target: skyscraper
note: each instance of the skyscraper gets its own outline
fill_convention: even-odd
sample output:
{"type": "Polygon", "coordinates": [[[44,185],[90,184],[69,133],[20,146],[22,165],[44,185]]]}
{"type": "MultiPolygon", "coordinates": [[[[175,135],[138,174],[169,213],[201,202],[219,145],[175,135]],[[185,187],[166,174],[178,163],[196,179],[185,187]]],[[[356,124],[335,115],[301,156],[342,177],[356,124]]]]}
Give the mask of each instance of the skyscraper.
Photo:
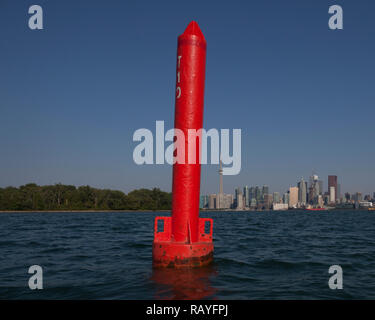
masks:
{"type": "Polygon", "coordinates": [[[272,206],[273,200],[273,195],[267,193],[267,194],[264,195],[264,199],[263,202],[264,208],[265,210],[269,210],[272,206]]]}
{"type": "Polygon", "coordinates": [[[330,188],[329,195],[329,199],[330,203],[335,203],[336,199],[336,192],[335,187],[331,186],[330,188]]]}
{"type": "Polygon", "coordinates": [[[249,187],[247,186],[245,186],[243,190],[244,200],[244,206],[249,207],[250,205],[250,196],[249,187]]]}
{"type": "Polygon", "coordinates": [[[338,189],[338,180],[336,175],[329,175],[328,178],[328,190],[330,193],[331,187],[334,187],[335,189],[335,199],[337,199],[338,195],[337,193],[338,189]]]}
{"type": "Polygon", "coordinates": [[[274,192],[273,195],[273,203],[280,203],[281,200],[279,192],[274,192]]]}
{"type": "Polygon", "coordinates": [[[290,187],[289,190],[289,207],[294,208],[297,206],[298,200],[298,187],[290,187]]]}
{"type": "Polygon", "coordinates": [[[318,195],[323,195],[324,191],[323,190],[323,182],[322,180],[318,180],[318,185],[319,189],[318,191],[318,195]]]}
{"type": "Polygon", "coordinates": [[[322,187],[323,186],[322,182],[316,174],[311,175],[309,180],[310,184],[308,191],[308,203],[316,205],[318,202],[318,197],[320,194],[321,196],[323,192],[322,187]]]}
{"type": "Polygon", "coordinates": [[[209,197],[206,195],[201,195],[200,198],[200,208],[208,208],[209,202],[209,197]]]}
{"type": "Polygon", "coordinates": [[[228,209],[232,208],[233,204],[233,195],[231,194],[224,194],[224,202],[223,209],[228,209]]]}
{"type": "Polygon", "coordinates": [[[262,188],[262,191],[263,199],[265,195],[269,194],[269,187],[266,185],[265,184],[262,188]]]}
{"type": "Polygon", "coordinates": [[[289,204],[289,191],[283,194],[283,203],[285,204],[289,204]]]}
{"type": "Polygon", "coordinates": [[[254,189],[254,187],[250,187],[249,191],[250,205],[254,200],[256,201],[255,187],[254,189]]]}
{"type": "Polygon", "coordinates": [[[307,201],[307,182],[305,182],[303,178],[302,178],[300,182],[298,182],[298,202],[302,205],[306,205],[307,201]]]}
{"type": "Polygon", "coordinates": [[[241,188],[238,187],[235,191],[235,201],[236,209],[241,210],[244,208],[243,197],[243,196],[241,188]]]}
{"type": "Polygon", "coordinates": [[[216,209],[217,207],[217,195],[215,194],[210,194],[209,197],[209,201],[208,208],[211,209],[216,209]]]}
{"type": "Polygon", "coordinates": [[[239,187],[235,189],[235,193],[234,204],[235,208],[236,206],[237,208],[240,201],[240,195],[242,198],[242,192],[240,187],[239,187]]]}
{"type": "Polygon", "coordinates": [[[255,198],[257,202],[260,202],[262,197],[260,188],[257,186],[255,188],[255,198]]]}

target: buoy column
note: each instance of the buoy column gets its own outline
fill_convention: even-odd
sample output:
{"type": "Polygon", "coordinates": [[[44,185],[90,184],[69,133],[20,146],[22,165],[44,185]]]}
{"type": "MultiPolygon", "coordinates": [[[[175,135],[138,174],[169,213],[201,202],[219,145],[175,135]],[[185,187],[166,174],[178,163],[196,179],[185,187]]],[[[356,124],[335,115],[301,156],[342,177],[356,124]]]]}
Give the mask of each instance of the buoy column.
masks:
{"type": "Polygon", "coordinates": [[[198,139],[196,140],[195,159],[193,163],[189,157],[189,129],[200,130],[203,126],[203,114],[206,54],[206,41],[197,23],[193,20],[178,39],[176,75],[175,128],[184,133],[184,140],[177,139],[177,154],[182,147],[185,159],[184,163],[175,163],[173,167],[172,202],[172,217],[156,217],[155,224],[153,250],[153,262],[154,266],[178,267],[183,266],[200,266],[205,265],[212,261],[213,255],[212,230],[213,223],[211,218],[199,218],[200,179],[201,169],[199,158],[201,151],[198,139]],[[185,144],[185,148],[180,144],[185,144]]]}

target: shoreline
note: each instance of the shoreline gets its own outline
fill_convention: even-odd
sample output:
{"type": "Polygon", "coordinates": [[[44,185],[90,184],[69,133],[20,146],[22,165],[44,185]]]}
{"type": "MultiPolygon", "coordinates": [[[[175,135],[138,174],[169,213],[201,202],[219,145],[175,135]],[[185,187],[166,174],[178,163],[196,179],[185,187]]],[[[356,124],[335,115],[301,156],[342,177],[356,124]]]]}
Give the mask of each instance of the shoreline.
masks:
{"type": "Polygon", "coordinates": [[[169,212],[172,210],[164,210],[166,209],[158,210],[105,210],[90,209],[86,210],[0,210],[0,213],[86,213],[101,212],[105,213],[106,212],[117,212],[121,213],[132,212],[169,212]]]}
{"type": "MultiPolygon", "coordinates": [[[[0,210],[0,214],[3,213],[102,213],[111,213],[115,212],[122,213],[135,213],[133,212],[145,213],[171,212],[171,210],[162,209],[160,210],[106,210],[89,209],[85,210],[0,210]]],[[[277,210],[229,210],[205,209],[200,211],[201,213],[208,212],[233,212],[237,213],[252,212],[263,212],[268,211],[277,212],[300,211],[310,211],[305,209],[299,209],[277,210]]],[[[321,211],[347,211],[351,210],[360,211],[370,211],[367,209],[362,209],[334,208],[329,209],[321,211]]]]}

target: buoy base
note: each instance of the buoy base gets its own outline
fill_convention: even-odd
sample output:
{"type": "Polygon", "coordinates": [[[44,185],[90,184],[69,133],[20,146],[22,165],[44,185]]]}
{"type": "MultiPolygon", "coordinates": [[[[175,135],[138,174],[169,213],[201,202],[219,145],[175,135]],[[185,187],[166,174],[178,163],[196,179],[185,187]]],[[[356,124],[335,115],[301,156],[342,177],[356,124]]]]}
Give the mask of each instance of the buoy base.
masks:
{"type": "Polygon", "coordinates": [[[190,267],[199,267],[207,265],[211,263],[213,259],[213,243],[198,243],[188,244],[172,242],[153,242],[153,267],[167,267],[171,268],[190,267]]]}
{"type": "Polygon", "coordinates": [[[214,248],[212,240],[213,222],[211,218],[199,218],[199,237],[198,242],[191,243],[179,242],[173,241],[171,231],[171,217],[155,217],[155,226],[153,248],[153,267],[160,267],[178,268],[185,267],[199,267],[207,265],[211,263],[213,259],[213,254],[214,248]],[[158,230],[158,221],[163,220],[163,230],[158,230]],[[208,221],[210,224],[209,232],[205,232],[205,225],[208,221]]]}

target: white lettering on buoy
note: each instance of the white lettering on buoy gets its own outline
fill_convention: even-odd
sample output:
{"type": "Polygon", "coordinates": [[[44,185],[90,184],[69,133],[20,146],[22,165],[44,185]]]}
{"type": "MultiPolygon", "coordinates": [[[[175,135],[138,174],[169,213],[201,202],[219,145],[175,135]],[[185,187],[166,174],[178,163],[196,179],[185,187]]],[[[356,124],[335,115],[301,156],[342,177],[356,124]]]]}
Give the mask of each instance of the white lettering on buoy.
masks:
{"type": "Polygon", "coordinates": [[[176,97],[178,100],[181,96],[181,87],[179,86],[180,80],[180,70],[181,60],[182,56],[178,56],[177,73],[177,84],[176,93],[176,97]]]}

